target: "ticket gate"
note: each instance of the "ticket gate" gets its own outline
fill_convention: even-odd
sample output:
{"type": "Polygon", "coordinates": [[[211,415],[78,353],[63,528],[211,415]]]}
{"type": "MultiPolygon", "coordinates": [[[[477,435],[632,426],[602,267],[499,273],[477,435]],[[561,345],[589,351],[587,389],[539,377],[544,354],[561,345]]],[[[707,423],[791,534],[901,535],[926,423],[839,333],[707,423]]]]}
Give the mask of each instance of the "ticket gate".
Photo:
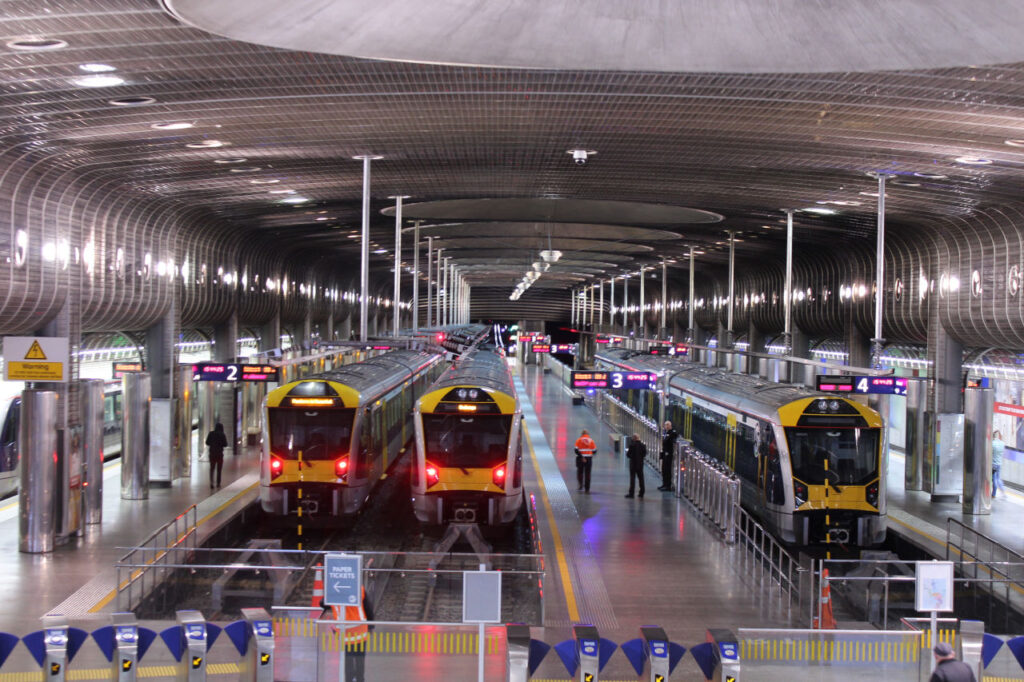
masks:
{"type": "Polygon", "coordinates": [[[44,629],[24,636],[22,640],[43,670],[44,678],[52,682],[63,682],[67,679],[67,668],[88,636],[86,631],[68,626],[62,616],[44,617],[44,629]]]}
{"type": "Polygon", "coordinates": [[[556,652],[569,673],[570,677],[581,682],[598,682],[600,672],[617,649],[617,645],[609,640],[600,638],[597,628],[592,625],[575,625],[573,629],[573,639],[565,641],[555,646],[556,652]]]}
{"type": "Polygon", "coordinates": [[[244,655],[240,682],[274,682],[274,645],[273,622],[266,610],[262,608],[243,608],[241,611],[247,635],[247,646],[244,655]]]}
{"type": "Polygon", "coordinates": [[[651,626],[642,626],[640,630],[641,637],[621,644],[621,649],[635,670],[641,682],[666,682],[675,668],[686,652],[686,648],[669,640],[663,628],[651,626]]]}
{"type": "Polygon", "coordinates": [[[114,613],[112,617],[112,625],[103,627],[93,631],[92,636],[98,647],[113,667],[113,679],[117,682],[135,682],[138,675],[138,666],[156,637],[156,633],[148,628],[140,628],[133,613],[114,613]]]}
{"type": "Polygon", "coordinates": [[[551,647],[545,643],[531,638],[530,626],[521,624],[507,624],[506,629],[506,649],[507,653],[506,666],[506,682],[528,682],[548,652],[551,647]]]}
{"type": "Polygon", "coordinates": [[[207,653],[220,634],[220,627],[207,622],[200,612],[195,610],[181,610],[176,613],[178,624],[162,631],[160,635],[178,663],[176,668],[175,679],[181,682],[205,682],[207,678],[207,653]]]}

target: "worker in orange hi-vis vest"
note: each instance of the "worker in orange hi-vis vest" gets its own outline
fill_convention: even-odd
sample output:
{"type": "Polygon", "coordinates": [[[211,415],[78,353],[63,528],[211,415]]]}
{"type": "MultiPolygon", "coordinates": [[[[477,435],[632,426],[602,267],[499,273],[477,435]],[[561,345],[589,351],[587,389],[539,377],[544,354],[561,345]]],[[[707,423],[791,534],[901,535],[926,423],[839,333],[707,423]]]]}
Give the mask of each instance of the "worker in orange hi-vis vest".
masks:
{"type": "Polygon", "coordinates": [[[591,479],[592,460],[596,450],[596,444],[585,429],[584,429],[575,444],[578,490],[589,493],[590,489],[591,479]]]}
{"type": "Polygon", "coordinates": [[[334,620],[345,620],[349,623],[340,627],[344,627],[343,641],[344,645],[343,654],[345,658],[345,682],[363,682],[365,673],[365,659],[369,638],[369,626],[366,622],[374,620],[372,609],[364,587],[361,594],[361,604],[353,606],[330,606],[334,620]]]}

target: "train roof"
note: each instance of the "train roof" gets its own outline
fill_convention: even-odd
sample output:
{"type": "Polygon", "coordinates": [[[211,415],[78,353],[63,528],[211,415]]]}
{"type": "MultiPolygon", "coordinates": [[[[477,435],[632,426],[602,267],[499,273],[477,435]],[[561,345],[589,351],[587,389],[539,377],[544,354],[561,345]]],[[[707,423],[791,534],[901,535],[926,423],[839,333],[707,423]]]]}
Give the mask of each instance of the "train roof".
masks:
{"type": "Polygon", "coordinates": [[[379,395],[397,383],[403,381],[435,359],[440,358],[439,354],[409,350],[396,350],[360,362],[346,365],[324,372],[298,379],[278,388],[273,393],[287,389],[286,394],[297,383],[313,381],[328,381],[341,384],[359,393],[363,400],[379,395]]]}
{"type": "Polygon", "coordinates": [[[478,348],[468,352],[456,360],[453,364],[438,380],[431,389],[432,391],[453,386],[475,386],[504,393],[516,398],[516,390],[504,355],[500,351],[478,348]]]}
{"type": "Polygon", "coordinates": [[[711,367],[677,358],[649,355],[626,349],[613,348],[598,352],[595,359],[622,365],[642,371],[656,372],[662,377],[667,377],[669,387],[695,394],[745,413],[766,417],[774,415],[779,408],[797,400],[818,397],[825,395],[802,386],[773,382],[758,376],[734,373],[722,368],[711,367]]]}

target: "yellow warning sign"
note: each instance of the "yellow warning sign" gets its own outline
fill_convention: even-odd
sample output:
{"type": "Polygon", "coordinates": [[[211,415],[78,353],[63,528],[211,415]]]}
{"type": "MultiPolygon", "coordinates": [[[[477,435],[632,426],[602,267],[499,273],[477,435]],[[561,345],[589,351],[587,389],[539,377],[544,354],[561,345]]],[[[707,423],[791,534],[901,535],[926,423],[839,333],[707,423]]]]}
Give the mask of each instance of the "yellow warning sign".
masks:
{"type": "Polygon", "coordinates": [[[59,382],[64,380],[63,363],[53,362],[42,362],[12,361],[7,364],[7,374],[9,380],[22,381],[52,381],[59,382]]]}
{"type": "Polygon", "coordinates": [[[47,360],[47,357],[39,343],[38,340],[34,340],[23,358],[26,360],[47,360]]]}

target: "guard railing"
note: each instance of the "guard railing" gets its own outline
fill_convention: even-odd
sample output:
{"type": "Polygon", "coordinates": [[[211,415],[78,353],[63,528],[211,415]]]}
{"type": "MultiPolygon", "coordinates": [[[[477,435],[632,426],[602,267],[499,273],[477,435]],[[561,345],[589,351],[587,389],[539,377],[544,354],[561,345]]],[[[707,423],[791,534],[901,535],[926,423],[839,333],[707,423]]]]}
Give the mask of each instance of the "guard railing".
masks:
{"type": "Polygon", "coordinates": [[[169,565],[189,560],[197,545],[197,506],[193,505],[158,529],[141,543],[122,556],[116,563],[117,579],[117,603],[119,611],[133,611],[149,593],[169,576],[174,569],[169,565]],[[186,556],[181,555],[184,549],[186,556]]]}
{"type": "Polygon", "coordinates": [[[661,434],[658,423],[646,417],[610,394],[599,391],[596,397],[597,407],[596,411],[600,419],[620,433],[628,437],[638,433],[647,450],[646,462],[652,467],[660,471],[659,457],[661,446],[661,434]]]}

